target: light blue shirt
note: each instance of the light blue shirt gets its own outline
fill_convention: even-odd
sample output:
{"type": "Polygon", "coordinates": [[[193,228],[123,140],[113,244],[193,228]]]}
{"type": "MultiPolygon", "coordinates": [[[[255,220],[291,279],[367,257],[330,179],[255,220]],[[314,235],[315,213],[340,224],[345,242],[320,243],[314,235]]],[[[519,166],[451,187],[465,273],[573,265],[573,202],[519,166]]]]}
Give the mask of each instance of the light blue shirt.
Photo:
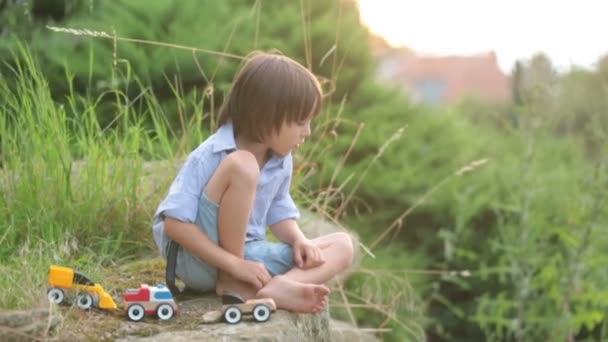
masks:
{"type": "MultiPolygon", "coordinates": [[[[156,211],[153,226],[154,239],[162,255],[165,256],[165,248],[169,240],[164,231],[164,220],[166,216],[185,222],[191,223],[195,222],[202,192],[206,187],[208,182],[220,164],[229,154],[237,149],[232,124],[228,123],[219,128],[217,132],[209,137],[190,154],[170,187],[169,192],[156,211]]],[[[266,236],[266,230],[268,226],[287,219],[299,219],[300,214],[289,192],[293,167],[293,159],[291,154],[282,157],[275,154],[264,166],[261,172],[251,216],[248,224],[246,240],[264,240],[266,236]]]]}

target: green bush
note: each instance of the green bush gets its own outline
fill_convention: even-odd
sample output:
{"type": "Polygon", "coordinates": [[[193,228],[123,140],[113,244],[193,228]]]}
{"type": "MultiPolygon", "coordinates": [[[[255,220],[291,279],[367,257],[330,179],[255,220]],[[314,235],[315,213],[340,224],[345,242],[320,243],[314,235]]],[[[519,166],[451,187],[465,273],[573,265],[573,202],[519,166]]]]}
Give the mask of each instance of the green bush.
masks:
{"type": "MultiPolygon", "coordinates": [[[[392,257],[408,265],[406,258],[418,252],[426,256],[415,266],[446,271],[416,287],[420,297],[429,299],[427,331],[428,336],[453,340],[507,339],[559,339],[602,335],[605,310],[604,275],[597,271],[604,260],[606,241],[599,229],[607,214],[606,197],[601,190],[606,184],[606,157],[588,153],[588,134],[583,130],[564,135],[554,129],[560,117],[541,112],[537,102],[520,108],[476,107],[491,109],[495,117],[481,117],[483,112],[465,112],[472,104],[456,109],[432,109],[410,105],[394,92],[375,88],[371,82],[354,95],[352,102],[333,110],[342,112],[340,125],[331,126],[338,136],[327,143],[334,146],[326,159],[321,159],[316,181],[319,189],[334,188],[343,194],[333,196],[332,208],[339,213],[344,201],[349,201],[344,219],[359,231],[368,245],[373,245],[383,233],[384,239],[373,251],[395,246],[405,251],[401,257],[392,257]],[[357,111],[349,106],[367,102],[366,88],[375,98],[357,111]],[[404,133],[394,141],[390,138],[406,123],[404,133]],[[467,170],[467,166],[478,165],[475,169],[458,177],[457,171],[467,170]],[[487,163],[468,163],[488,158],[487,163]],[[359,123],[366,123],[358,136],[359,123]],[[517,125],[509,119],[513,116],[518,117],[517,125]]],[[[606,146],[606,132],[597,124],[594,128],[596,141],[606,146]]],[[[598,111],[590,111],[592,117],[597,116],[598,111]]]]}
{"type": "MultiPolygon", "coordinates": [[[[371,71],[372,61],[366,42],[367,30],[360,25],[356,4],[351,1],[326,2],[318,0],[306,2],[303,9],[298,2],[288,2],[279,7],[266,2],[222,1],[181,1],[177,7],[173,1],[90,1],[86,7],[82,2],[57,1],[57,6],[69,8],[60,16],[35,15],[32,8],[40,5],[42,1],[27,3],[10,3],[0,14],[8,18],[18,14],[27,19],[27,27],[9,21],[7,42],[0,50],[0,58],[9,61],[13,59],[12,52],[19,40],[25,40],[35,56],[39,59],[55,99],[63,102],[63,94],[70,91],[65,83],[65,70],[67,65],[73,79],[70,85],[78,94],[87,94],[94,98],[109,91],[121,89],[132,99],[138,99],[141,91],[152,92],[161,103],[168,102],[164,109],[170,123],[179,123],[179,115],[188,115],[195,107],[189,104],[171,105],[177,91],[186,99],[194,91],[214,98],[205,102],[205,110],[213,112],[218,108],[240,62],[240,58],[253,50],[277,50],[304,63],[320,76],[338,85],[336,96],[342,96],[355,90],[363,77],[371,71]],[[58,33],[46,28],[47,25],[60,28],[101,32],[119,38],[93,38],[89,35],[58,33]],[[163,47],[149,42],[168,43],[174,47],[163,47]],[[224,53],[235,57],[220,57],[224,53]],[[131,39],[148,41],[135,42],[131,39]]],[[[99,112],[100,124],[105,125],[114,122],[115,116],[113,109],[99,112]]]]}

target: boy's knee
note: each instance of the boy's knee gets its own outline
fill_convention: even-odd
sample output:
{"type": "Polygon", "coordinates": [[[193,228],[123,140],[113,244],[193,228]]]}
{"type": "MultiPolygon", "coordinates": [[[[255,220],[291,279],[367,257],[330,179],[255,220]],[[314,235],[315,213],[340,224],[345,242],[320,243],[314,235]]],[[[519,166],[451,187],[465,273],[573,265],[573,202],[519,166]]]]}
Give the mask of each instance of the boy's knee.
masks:
{"type": "Polygon", "coordinates": [[[249,185],[257,186],[260,175],[260,170],[259,165],[254,155],[247,151],[240,150],[229,154],[223,162],[228,163],[228,170],[229,168],[232,177],[240,182],[243,182],[249,185]]]}
{"type": "Polygon", "coordinates": [[[353,263],[354,253],[353,239],[348,233],[342,232],[337,232],[335,238],[338,245],[341,251],[341,255],[343,256],[343,267],[346,268],[350,266],[353,263]]]}

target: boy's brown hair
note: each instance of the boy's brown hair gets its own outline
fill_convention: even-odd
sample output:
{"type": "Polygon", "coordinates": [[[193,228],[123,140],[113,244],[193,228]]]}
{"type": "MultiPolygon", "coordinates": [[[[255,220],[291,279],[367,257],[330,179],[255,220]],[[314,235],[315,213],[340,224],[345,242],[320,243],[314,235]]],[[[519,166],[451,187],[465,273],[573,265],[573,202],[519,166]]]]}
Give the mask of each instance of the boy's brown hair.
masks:
{"type": "Polygon", "coordinates": [[[292,59],[278,54],[259,52],[254,52],[248,56],[245,63],[236,76],[229,94],[226,97],[219,111],[219,125],[232,121],[235,135],[241,135],[251,141],[261,142],[274,131],[278,133],[284,122],[291,123],[305,120],[311,116],[318,116],[322,103],[322,92],[319,83],[314,75],[307,69],[292,59]]]}

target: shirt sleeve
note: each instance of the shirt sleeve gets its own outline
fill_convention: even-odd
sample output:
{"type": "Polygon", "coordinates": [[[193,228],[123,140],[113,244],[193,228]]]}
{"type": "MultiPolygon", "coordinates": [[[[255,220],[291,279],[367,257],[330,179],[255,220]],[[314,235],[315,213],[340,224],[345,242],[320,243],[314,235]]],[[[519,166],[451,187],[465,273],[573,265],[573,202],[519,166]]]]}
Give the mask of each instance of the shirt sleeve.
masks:
{"type": "Polygon", "coordinates": [[[300,213],[295,204],[289,192],[292,178],[292,165],[290,161],[289,167],[287,169],[288,174],[285,177],[281,183],[268,211],[266,222],[269,226],[284,220],[289,219],[299,220],[300,216],[300,213]]]}
{"type": "Polygon", "coordinates": [[[209,167],[205,167],[206,162],[203,162],[204,158],[198,155],[191,154],[187,159],[170,187],[168,195],[163,201],[158,208],[155,216],[161,218],[170,217],[183,222],[194,223],[198,212],[198,208],[201,194],[210,177],[209,167]]]}

